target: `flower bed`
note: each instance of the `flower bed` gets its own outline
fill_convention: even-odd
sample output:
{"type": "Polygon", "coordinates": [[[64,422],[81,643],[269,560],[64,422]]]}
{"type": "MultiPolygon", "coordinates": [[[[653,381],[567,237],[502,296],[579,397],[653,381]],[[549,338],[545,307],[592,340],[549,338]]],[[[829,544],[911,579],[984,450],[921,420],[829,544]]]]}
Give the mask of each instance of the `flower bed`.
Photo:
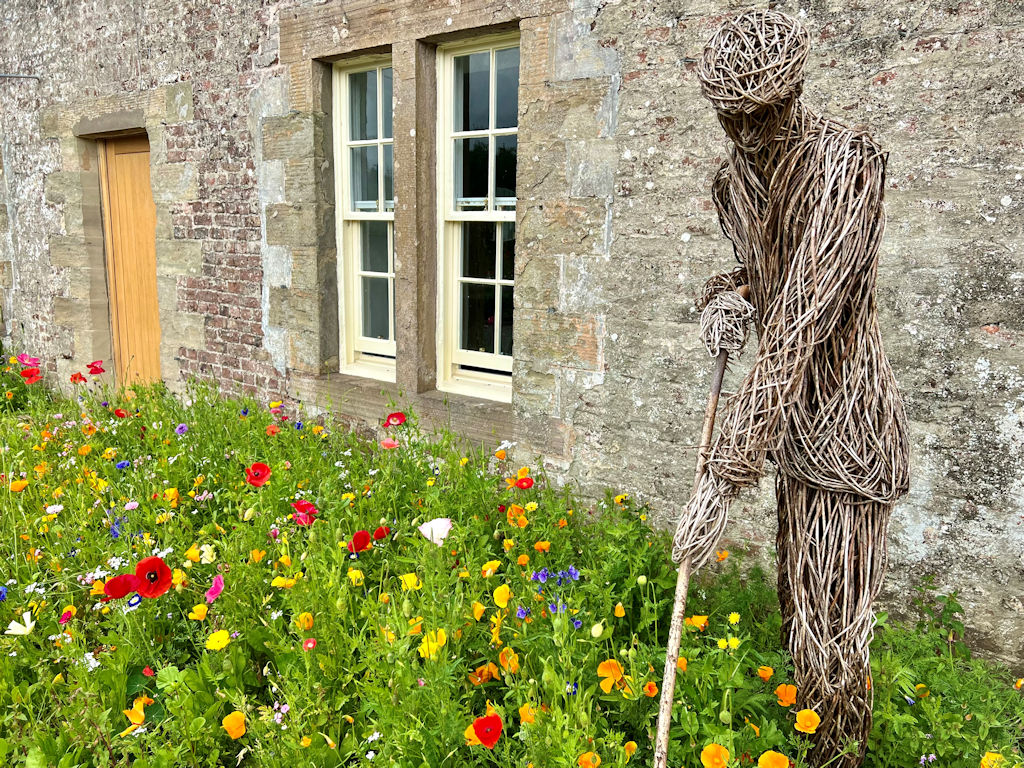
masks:
{"type": "MultiPolygon", "coordinates": [[[[157,387],[115,397],[94,383],[103,365],[74,377],[78,400],[49,396],[36,364],[12,359],[0,382],[3,503],[0,615],[9,628],[0,639],[0,758],[29,766],[332,765],[454,766],[619,766],[649,763],[675,578],[665,536],[647,528],[642,510],[621,494],[591,507],[550,486],[537,468],[512,464],[505,451],[468,450],[450,433],[425,434],[412,413],[383,414],[379,437],[372,442],[271,403],[223,398],[206,386],[191,386],[187,405],[157,387]]],[[[788,658],[779,648],[777,601],[757,568],[744,576],[725,552],[694,588],[681,659],[670,766],[800,766],[818,717],[798,705],[788,658]]],[[[956,605],[932,602],[942,608],[922,627],[883,626],[875,645],[876,724],[868,766],[976,766],[1016,764],[1024,703],[1005,672],[972,660],[947,638],[956,605]]]]}

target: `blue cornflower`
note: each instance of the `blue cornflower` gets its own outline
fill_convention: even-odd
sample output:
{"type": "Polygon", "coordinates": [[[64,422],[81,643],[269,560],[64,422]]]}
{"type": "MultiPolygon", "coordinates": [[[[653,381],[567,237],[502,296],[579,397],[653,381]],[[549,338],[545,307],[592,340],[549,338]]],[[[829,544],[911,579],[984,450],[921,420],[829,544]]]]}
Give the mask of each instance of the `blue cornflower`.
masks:
{"type": "Polygon", "coordinates": [[[0,602],[6,601],[7,597],[8,591],[6,586],[0,586],[0,602]]]}
{"type": "Polygon", "coordinates": [[[543,567],[540,571],[534,571],[531,576],[531,580],[541,582],[539,583],[544,583],[548,580],[549,574],[547,567],[543,567]]]}
{"type": "Polygon", "coordinates": [[[109,402],[107,401],[102,401],[101,404],[102,407],[105,408],[109,407],[109,402]]]}
{"type": "Polygon", "coordinates": [[[574,581],[578,581],[581,575],[578,569],[574,565],[570,565],[567,571],[568,577],[574,581]]]}
{"type": "Polygon", "coordinates": [[[301,421],[297,421],[296,423],[295,421],[295,429],[300,431],[303,427],[303,423],[301,421]]]}
{"type": "Polygon", "coordinates": [[[246,416],[247,416],[249,412],[249,408],[243,408],[241,411],[241,416],[245,417],[246,416]]]}
{"type": "Polygon", "coordinates": [[[530,609],[522,606],[518,606],[516,614],[517,618],[521,620],[525,618],[530,615],[531,611],[530,609]]]}
{"type": "Polygon", "coordinates": [[[141,596],[137,592],[129,599],[126,605],[123,609],[125,613],[135,610],[141,604],[142,600],[141,596]]]}
{"type": "Polygon", "coordinates": [[[574,682],[566,682],[566,695],[576,695],[578,691],[578,683],[574,682]]]}
{"type": "Polygon", "coordinates": [[[578,619],[573,619],[572,621],[574,628],[579,629],[582,625],[582,621],[578,619]]]}
{"type": "Polygon", "coordinates": [[[122,535],[121,527],[123,523],[127,521],[127,517],[123,516],[119,516],[114,520],[110,526],[110,534],[113,539],[117,539],[122,535]]]}
{"type": "Polygon", "coordinates": [[[907,701],[908,705],[914,705],[917,701],[913,698],[908,696],[904,696],[905,700],[907,701]]]}
{"type": "Polygon", "coordinates": [[[118,469],[124,470],[130,467],[130,462],[127,460],[123,460],[116,463],[115,466],[118,469]]]}
{"type": "Polygon", "coordinates": [[[188,430],[188,426],[184,423],[179,423],[175,429],[176,434],[181,435],[185,434],[188,430]]]}

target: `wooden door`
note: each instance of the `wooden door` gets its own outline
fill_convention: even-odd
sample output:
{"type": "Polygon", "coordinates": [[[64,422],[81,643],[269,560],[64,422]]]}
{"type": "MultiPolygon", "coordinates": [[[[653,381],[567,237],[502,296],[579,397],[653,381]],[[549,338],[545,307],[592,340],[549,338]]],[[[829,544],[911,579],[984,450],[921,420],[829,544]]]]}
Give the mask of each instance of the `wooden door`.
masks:
{"type": "Polygon", "coordinates": [[[110,311],[117,383],[122,386],[160,380],[160,331],[156,276],[155,231],[155,209],[150,182],[150,155],[148,139],[144,135],[107,139],[102,149],[103,200],[110,311]]]}

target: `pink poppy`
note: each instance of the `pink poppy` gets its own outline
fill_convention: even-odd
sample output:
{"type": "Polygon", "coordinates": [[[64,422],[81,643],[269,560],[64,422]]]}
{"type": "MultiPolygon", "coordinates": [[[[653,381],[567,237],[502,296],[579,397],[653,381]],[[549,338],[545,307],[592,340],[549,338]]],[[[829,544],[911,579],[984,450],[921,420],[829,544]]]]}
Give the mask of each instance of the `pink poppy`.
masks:
{"type": "Polygon", "coordinates": [[[212,604],[222,592],[224,588],[224,580],[222,575],[218,574],[213,579],[212,585],[205,594],[207,604],[212,604]]]}
{"type": "Polygon", "coordinates": [[[315,638],[308,638],[303,642],[302,646],[305,651],[309,651],[313,650],[316,646],[317,642],[315,638]]]}
{"type": "Polygon", "coordinates": [[[309,526],[314,522],[319,511],[312,503],[306,500],[299,500],[290,505],[296,510],[292,515],[293,522],[301,526],[309,526]]]}
{"type": "Polygon", "coordinates": [[[101,374],[105,372],[105,370],[102,366],[103,360],[96,360],[86,364],[88,371],[91,375],[97,375],[101,374]]]}
{"type": "Polygon", "coordinates": [[[380,442],[381,447],[388,449],[393,449],[398,447],[399,443],[391,437],[387,437],[380,442]]]}
{"type": "Polygon", "coordinates": [[[24,366],[36,366],[40,363],[40,359],[36,357],[32,357],[25,353],[21,353],[17,357],[18,362],[24,366]]]}

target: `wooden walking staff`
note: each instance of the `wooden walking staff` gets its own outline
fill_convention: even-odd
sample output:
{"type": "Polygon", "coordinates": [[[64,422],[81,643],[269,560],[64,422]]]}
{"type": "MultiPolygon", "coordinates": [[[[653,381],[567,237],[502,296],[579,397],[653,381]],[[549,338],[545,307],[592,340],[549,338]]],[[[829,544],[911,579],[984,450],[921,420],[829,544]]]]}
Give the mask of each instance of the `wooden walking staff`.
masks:
{"type": "MultiPolygon", "coordinates": [[[[707,343],[718,350],[698,451],[694,485],[698,488],[703,475],[713,434],[716,412],[730,352],[741,348],[746,337],[746,324],[754,309],[746,300],[750,289],[745,285],[734,291],[727,291],[715,297],[701,315],[702,335],[707,343]]],[[[670,727],[678,660],[693,558],[687,553],[680,559],[662,685],[654,761],[654,768],[666,768],[670,727]]],[[[721,520],[713,521],[714,539],[715,543],[725,523],[726,508],[721,508],[721,520]]]]}

